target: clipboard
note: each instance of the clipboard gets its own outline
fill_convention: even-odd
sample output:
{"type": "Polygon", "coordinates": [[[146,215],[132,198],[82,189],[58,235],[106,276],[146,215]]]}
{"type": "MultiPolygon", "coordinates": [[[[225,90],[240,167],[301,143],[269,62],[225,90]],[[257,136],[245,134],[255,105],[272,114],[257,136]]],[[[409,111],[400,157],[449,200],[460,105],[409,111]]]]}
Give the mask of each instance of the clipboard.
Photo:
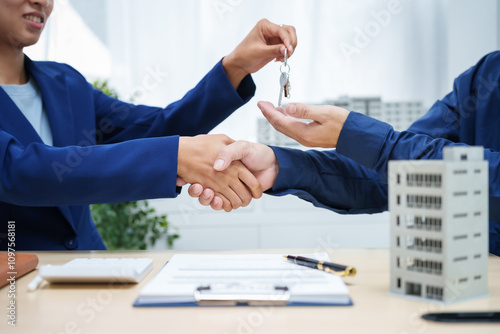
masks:
{"type": "Polygon", "coordinates": [[[289,303],[290,297],[290,292],[287,286],[275,286],[263,284],[244,284],[237,283],[233,284],[217,284],[198,287],[194,292],[194,297],[198,306],[283,306],[289,303]]]}
{"type": "Polygon", "coordinates": [[[339,276],[287,262],[282,255],[270,254],[230,255],[182,254],[175,255],[143,289],[133,305],[137,307],[221,306],[223,307],[242,306],[353,306],[347,287],[339,276]]]}

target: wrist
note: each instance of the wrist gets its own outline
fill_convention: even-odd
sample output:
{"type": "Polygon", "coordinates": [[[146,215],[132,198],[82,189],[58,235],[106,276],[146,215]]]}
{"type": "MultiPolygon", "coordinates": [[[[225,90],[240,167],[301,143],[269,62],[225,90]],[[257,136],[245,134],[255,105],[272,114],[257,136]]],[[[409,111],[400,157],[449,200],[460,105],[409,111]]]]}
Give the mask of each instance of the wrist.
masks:
{"type": "Polygon", "coordinates": [[[333,137],[330,144],[329,142],[326,146],[323,147],[328,148],[333,148],[337,147],[340,135],[343,129],[350,112],[347,110],[343,108],[334,106],[331,106],[333,113],[332,111],[333,118],[332,118],[334,122],[333,131],[330,132],[333,136],[333,137]]]}
{"type": "Polygon", "coordinates": [[[222,65],[227,76],[229,80],[235,89],[237,89],[242,80],[246,77],[249,73],[242,68],[236,58],[233,53],[232,53],[224,57],[222,61],[222,65]]]}
{"type": "Polygon", "coordinates": [[[183,136],[179,137],[178,151],[177,164],[177,175],[181,177],[185,173],[185,169],[186,163],[185,159],[188,148],[188,143],[191,138],[189,137],[181,137],[183,136]]]}
{"type": "Polygon", "coordinates": [[[264,173],[268,176],[260,180],[264,191],[271,189],[274,185],[278,176],[279,170],[280,168],[278,159],[273,149],[269,146],[265,146],[266,154],[258,159],[262,161],[267,161],[266,171],[264,173]]]}
{"type": "Polygon", "coordinates": [[[272,177],[270,181],[270,185],[269,185],[268,189],[264,189],[266,190],[271,189],[274,185],[278,176],[279,170],[279,163],[276,157],[275,162],[273,168],[274,170],[272,174],[272,177]]]}

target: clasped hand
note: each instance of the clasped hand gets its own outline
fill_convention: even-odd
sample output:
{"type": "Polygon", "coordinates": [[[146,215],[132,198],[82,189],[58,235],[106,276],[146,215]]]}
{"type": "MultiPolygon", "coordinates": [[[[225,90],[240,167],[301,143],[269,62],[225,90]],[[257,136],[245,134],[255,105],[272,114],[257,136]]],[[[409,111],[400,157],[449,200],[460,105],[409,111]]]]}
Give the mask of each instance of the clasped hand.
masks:
{"type": "Polygon", "coordinates": [[[260,198],[262,195],[262,187],[254,175],[239,161],[234,161],[230,162],[224,171],[216,171],[213,166],[219,152],[225,147],[235,141],[224,135],[201,135],[194,137],[180,137],[179,142],[178,165],[177,173],[178,177],[177,182],[177,186],[182,186],[188,183],[197,183],[211,189],[217,198],[216,204],[218,209],[222,208],[228,212],[241,206],[247,206],[250,202],[252,198],[260,198]]]}

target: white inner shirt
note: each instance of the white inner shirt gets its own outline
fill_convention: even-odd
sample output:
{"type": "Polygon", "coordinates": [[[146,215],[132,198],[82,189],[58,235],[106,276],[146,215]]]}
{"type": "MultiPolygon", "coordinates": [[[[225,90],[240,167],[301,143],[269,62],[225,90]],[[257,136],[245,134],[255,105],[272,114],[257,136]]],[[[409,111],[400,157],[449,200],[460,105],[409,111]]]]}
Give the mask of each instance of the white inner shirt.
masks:
{"type": "Polygon", "coordinates": [[[53,146],[53,138],[47,113],[43,105],[41,93],[35,81],[31,77],[26,85],[1,85],[1,86],[28,120],[46,145],[53,146]]]}

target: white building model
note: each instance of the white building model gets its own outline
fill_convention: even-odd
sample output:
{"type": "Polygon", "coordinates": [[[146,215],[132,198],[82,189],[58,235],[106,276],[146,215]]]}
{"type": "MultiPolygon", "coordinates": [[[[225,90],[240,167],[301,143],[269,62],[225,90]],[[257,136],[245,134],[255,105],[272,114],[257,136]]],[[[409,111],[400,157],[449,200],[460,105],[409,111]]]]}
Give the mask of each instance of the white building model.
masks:
{"type": "Polygon", "coordinates": [[[483,147],[446,147],[443,151],[443,160],[390,161],[389,166],[389,202],[391,234],[391,293],[448,303],[487,295],[488,225],[488,164],[483,158],[483,147]]]}

